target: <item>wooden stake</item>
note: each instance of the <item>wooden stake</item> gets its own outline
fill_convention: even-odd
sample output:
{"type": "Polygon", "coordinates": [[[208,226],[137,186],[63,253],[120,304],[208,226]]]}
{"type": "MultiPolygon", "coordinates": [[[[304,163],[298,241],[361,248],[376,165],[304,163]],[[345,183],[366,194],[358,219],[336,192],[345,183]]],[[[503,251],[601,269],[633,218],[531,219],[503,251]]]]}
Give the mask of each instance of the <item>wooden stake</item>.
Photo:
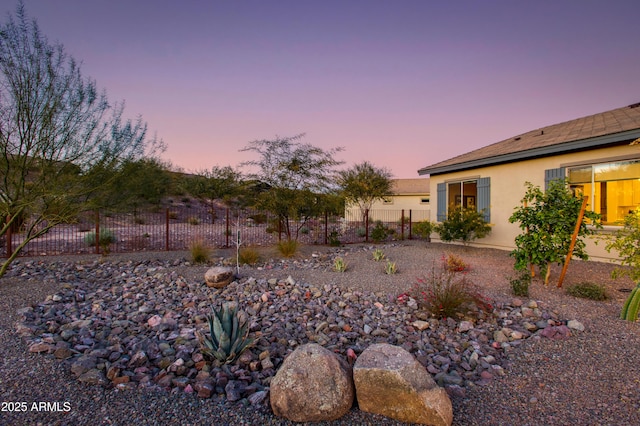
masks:
{"type": "Polygon", "coordinates": [[[582,222],[588,199],[588,196],[583,196],[583,201],[579,215],[576,224],[570,245],[569,249],[557,286],[559,289],[562,285],[575,245],[582,222]]]}

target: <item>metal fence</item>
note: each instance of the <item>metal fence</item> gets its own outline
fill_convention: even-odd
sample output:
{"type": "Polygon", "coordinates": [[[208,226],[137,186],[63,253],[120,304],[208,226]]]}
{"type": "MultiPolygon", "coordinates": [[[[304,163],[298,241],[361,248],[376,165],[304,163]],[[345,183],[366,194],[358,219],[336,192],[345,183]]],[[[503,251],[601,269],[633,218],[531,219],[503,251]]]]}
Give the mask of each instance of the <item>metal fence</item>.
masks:
{"type": "MultiPolygon", "coordinates": [[[[286,237],[285,226],[273,215],[267,212],[245,209],[205,209],[195,206],[168,209],[154,213],[119,213],[97,212],[83,215],[74,223],[55,226],[46,234],[27,243],[21,251],[19,256],[40,256],[49,255],[102,253],[106,250],[116,253],[147,251],[186,250],[196,241],[212,248],[234,247],[238,238],[243,246],[269,246],[286,237]]],[[[348,211],[342,216],[326,215],[301,222],[289,221],[292,237],[305,244],[344,244],[370,242],[382,236],[384,240],[413,239],[412,225],[429,217],[429,210],[373,210],[365,213],[348,211]],[[375,231],[376,226],[385,232],[375,231]]],[[[19,230],[6,234],[0,241],[0,257],[9,257],[25,238],[24,232],[19,230]]]]}

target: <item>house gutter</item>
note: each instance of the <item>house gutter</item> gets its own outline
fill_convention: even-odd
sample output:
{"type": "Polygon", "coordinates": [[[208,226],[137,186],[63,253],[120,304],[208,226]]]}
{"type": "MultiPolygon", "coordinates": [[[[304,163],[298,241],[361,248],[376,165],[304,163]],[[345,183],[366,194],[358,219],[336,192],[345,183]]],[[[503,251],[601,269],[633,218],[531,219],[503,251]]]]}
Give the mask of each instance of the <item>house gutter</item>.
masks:
{"type": "Polygon", "coordinates": [[[602,147],[610,145],[618,145],[631,142],[635,139],[640,138],[640,129],[635,129],[627,131],[590,138],[568,142],[527,150],[496,156],[483,158],[460,163],[441,166],[436,165],[423,168],[418,170],[418,175],[436,175],[467,170],[472,169],[537,158],[602,147]]]}

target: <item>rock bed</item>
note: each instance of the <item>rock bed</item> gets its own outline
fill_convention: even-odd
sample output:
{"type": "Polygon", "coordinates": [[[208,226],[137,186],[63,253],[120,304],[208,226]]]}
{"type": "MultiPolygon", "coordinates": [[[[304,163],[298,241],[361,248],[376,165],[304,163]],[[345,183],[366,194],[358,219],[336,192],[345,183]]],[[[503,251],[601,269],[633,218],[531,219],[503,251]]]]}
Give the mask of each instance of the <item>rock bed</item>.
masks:
{"type": "Polygon", "coordinates": [[[517,299],[495,306],[492,314],[477,313],[477,318],[436,320],[426,316],[411,299],[390,297],[382,293],[372,293],[331,285],[316,286],[294,280],[296,269],[329,268],[332,256],[314,256],[310,261],[268,261],[267,269],[286,270],[287,279],[245,277],[220,290],[209,289],[199,280],[190,280],[168,269],[190,265],[187,261],[95,262],[83,265],[63,262],[48,263],[32,261],[18,263],[10,270],[11,275],[38,277],[64,283],[62,290],[38,305],[19,310],[18,333],[30,340],[29,351],[51,354],[62,360],[79,381],[123,390],[140,388],[192,393],[203,398],[215,397],[233,403],[263,407],[267,405],[269,384],[283,360],[298,345],[313,341],[344,356],[349,348],[359,355],[368,345],[382,342],[400,346],[412,353],[451,394],[464,395],[466,388],[487,384],[504,372],[510,350],[528,338],[565,338],[574,330],[583,329],[577,321],[564,321],[536,301],[524,302],[517,299]],[[196,332],[208,332],[206,318],[212,305],[218,307],[226,300],[238,301],[248,317],[255,344],[234,363],[220,366],[206,361],[200,352],[196,332]]]}

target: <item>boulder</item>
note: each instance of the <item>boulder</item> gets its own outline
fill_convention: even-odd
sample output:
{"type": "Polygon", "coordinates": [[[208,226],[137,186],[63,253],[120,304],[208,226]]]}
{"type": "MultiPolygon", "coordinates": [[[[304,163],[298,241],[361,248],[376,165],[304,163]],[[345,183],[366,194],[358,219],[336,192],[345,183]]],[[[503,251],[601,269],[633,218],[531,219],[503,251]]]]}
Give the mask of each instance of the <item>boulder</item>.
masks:
{"type": "Polygon", "coordinates": [[[207,286],[215,288],[223,288],[232,282],[234,278],[234,273],[233,268],[227,267],[212,267],[206,271],[205,276],[205,282],[207,286]]]}
{"type": "Polygon", "coordinates": [[[353,376],[359,408],[363,411],[381,415],[404,422],[411,423],[433,425],[451,425],[453,418],[452,405],[448,395],[444,388],[440,388],[421,364],[407,351],[399,347],[383,343],[372,345],[365,349],[355,362],[353,369],[353,376]]]}
{"type": "Polygon", "coordinates": [[[340,358],[332,352],[315,343],[310,343],[298,347],[286,357],[270,384],[270,404],[275,415],[297,422],[331,421],[339,418],[346,414],[352,407],[355,394],[351,368],[346,361],[340,358]]]}

